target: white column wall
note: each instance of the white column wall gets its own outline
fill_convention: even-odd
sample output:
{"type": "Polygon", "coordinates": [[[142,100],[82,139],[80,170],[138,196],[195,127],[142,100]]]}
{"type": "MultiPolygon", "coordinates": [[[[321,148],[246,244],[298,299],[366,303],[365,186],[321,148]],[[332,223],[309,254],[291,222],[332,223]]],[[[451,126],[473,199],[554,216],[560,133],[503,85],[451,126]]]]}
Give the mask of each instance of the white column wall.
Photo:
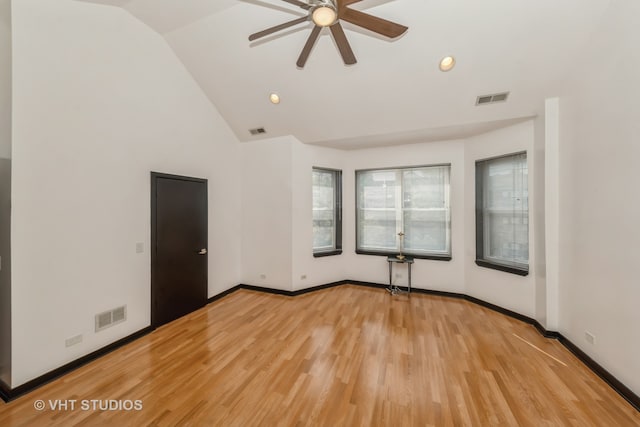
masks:
{"type": "Polygon", "coordinates": [[[638,195],[640,147],[639,141],[640,131],[640,83],[640,51],[637,46],[640,39],[640,2],[613,0],[598,30],[594,33],[588,49],[578,61],[560,99],[560,157],[559,174],[561,205],[559,221],[560,237],[559,308],[559,331],[636,393],[640,395],[640,340],[638,336],[640,289],[637,268],[640,257],[640,225],[640,199],[638,195]],[[596,337],[592,345],[586,338],[587,331],[596,337]]]}

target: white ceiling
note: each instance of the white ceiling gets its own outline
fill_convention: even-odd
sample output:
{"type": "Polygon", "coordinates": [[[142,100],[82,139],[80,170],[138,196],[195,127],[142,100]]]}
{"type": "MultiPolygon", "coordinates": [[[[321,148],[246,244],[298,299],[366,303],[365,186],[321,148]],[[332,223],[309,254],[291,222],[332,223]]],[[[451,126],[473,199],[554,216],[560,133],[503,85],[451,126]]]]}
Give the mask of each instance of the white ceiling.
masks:
{"type": "Polygon", "coordinates": [[[281,0],[82,0],[123,7],[164,36],[207,95],[220,111],[242,142],[257,139],[249,134],[248,128],[266,127],[266,137],[293,135],[303,142],[346,148],[459,138],[503,127],[540,112],[545,97],[556,96],[563,81],[574,71],[573,61],[585,47],[611,0],[363,0],[353,7],[409,27],[408,32],[396,40],[389,40],[347,23],[342,23],[358,61],[354,66],[344,66],[328,30],[324,29],[304,69],[298,69],[295,64],[313,24],[303,24],[251,43],[247,38],[250,34],[304,15],[304,11],[281,0]],[[476,96],[510,90],[508,102],[475,107],[476,96]],[[455,55],[458,64],[450,73],[438,71],[439,60],[446,55],[455,55]],[[268,94],[275,91],[283,98],[280,105],[270,105],[268,94]]]}

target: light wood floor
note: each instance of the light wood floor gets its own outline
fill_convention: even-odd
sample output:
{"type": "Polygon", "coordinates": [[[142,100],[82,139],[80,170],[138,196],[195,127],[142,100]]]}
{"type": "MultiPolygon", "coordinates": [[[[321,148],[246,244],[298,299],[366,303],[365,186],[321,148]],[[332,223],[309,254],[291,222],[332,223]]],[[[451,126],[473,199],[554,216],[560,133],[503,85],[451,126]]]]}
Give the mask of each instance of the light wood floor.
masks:
{"type": "Polygon", "coordinates": [[[545,339],[531,326],[465,301],[417,294],[392,297],[383,290],[353,286],[342,286],[292,298],[240,290],[9,404],[0,403],[0,426],[95,425],[138,426],[146,425],[295,426],[468,426],[504,425],[509,426],[640,426],[640,414],[556,341],[545,339]],[[33,404],[37,400],[74,399],[78,406],[83,399],[142,400],[141,411],[50,410],[36,411],[33,404]]]}

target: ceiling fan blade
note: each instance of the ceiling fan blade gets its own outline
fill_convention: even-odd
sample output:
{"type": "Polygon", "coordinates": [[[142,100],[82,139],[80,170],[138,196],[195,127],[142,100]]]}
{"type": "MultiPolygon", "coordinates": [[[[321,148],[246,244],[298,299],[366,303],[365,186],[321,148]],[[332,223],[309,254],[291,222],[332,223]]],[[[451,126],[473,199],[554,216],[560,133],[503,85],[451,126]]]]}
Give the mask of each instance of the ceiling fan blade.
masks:
{"type": "Polygon", "coordinates": [[[286,2],[297,6],[303,8],[303,9],[308,10],[312,7],[311,5],[298,0],[281,0],[286,2]]]}
{"type": "Polygon", "coordinates": [[[298,59],[297,63],[296,63],[298,67],[303,68],[320,33],[322,27],[316,25],[313,29],[298,59]]]}
{"type": "Polygon", "coordinates": [[[249,36],[249,41],[253,41],[260,38],[295,25],[305,22],[309,20],[309,16],[306,16],[275,26],[259,32],[253,34],[249,36]]]}
{"type": "Polygon", "coordinates": [[[395,38],[401,35],[407,31],[408,27],[356,10],[345,7],[339,11],[341,12],[338,18],[390,38],[395,38]]]}
{"type": "Polygon", "coordinates": [[[330,27],[333,36],[335,40],[344,62],[347,65],[351,65],[357,63],[357,61],[348,41],[345,34],[343,29],[339,22],[330,27]]]}

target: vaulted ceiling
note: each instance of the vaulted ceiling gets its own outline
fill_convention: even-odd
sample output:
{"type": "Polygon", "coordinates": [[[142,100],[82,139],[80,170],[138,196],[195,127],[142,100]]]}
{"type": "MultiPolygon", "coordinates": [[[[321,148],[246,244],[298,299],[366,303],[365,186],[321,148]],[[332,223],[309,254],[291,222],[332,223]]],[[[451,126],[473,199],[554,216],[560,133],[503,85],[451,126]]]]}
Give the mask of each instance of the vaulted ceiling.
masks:
{"type": "Polygon", "coordinates": [[[578,70],[575,61],[582,49],[588,48],[590,37],[612,0],[364,0],[350,7],[408,26],[408,32],[393,41],[345,22],[341,23],[359,63],[349,66],[344,65],[328,29],[324,29],[304,69],[296,68],[296,61],[313,26],[310,21],[254,42],[247,41],[250,34],[305,15],[305,11],[282,0],[80,0],[122,7],[163,35],[206,94],[219,110],[241,141],[292,134],[303,142],[346,148],[459,138],[506,126],[540,113],[545,98],[558,95],[564,81],[578,70]],[[475,106],[476,96],[510,91],[508,102],[475,106]],[[450,73],[438,70],[440,58],[452,54],[458,63],[450,73]],[[250,136],[249,129],[263,126],[268,133],[259,137],[250,136]],[[279,93],[282,101],[279,105],[270,104],[268,97],[271,92],[279,93]]]}

